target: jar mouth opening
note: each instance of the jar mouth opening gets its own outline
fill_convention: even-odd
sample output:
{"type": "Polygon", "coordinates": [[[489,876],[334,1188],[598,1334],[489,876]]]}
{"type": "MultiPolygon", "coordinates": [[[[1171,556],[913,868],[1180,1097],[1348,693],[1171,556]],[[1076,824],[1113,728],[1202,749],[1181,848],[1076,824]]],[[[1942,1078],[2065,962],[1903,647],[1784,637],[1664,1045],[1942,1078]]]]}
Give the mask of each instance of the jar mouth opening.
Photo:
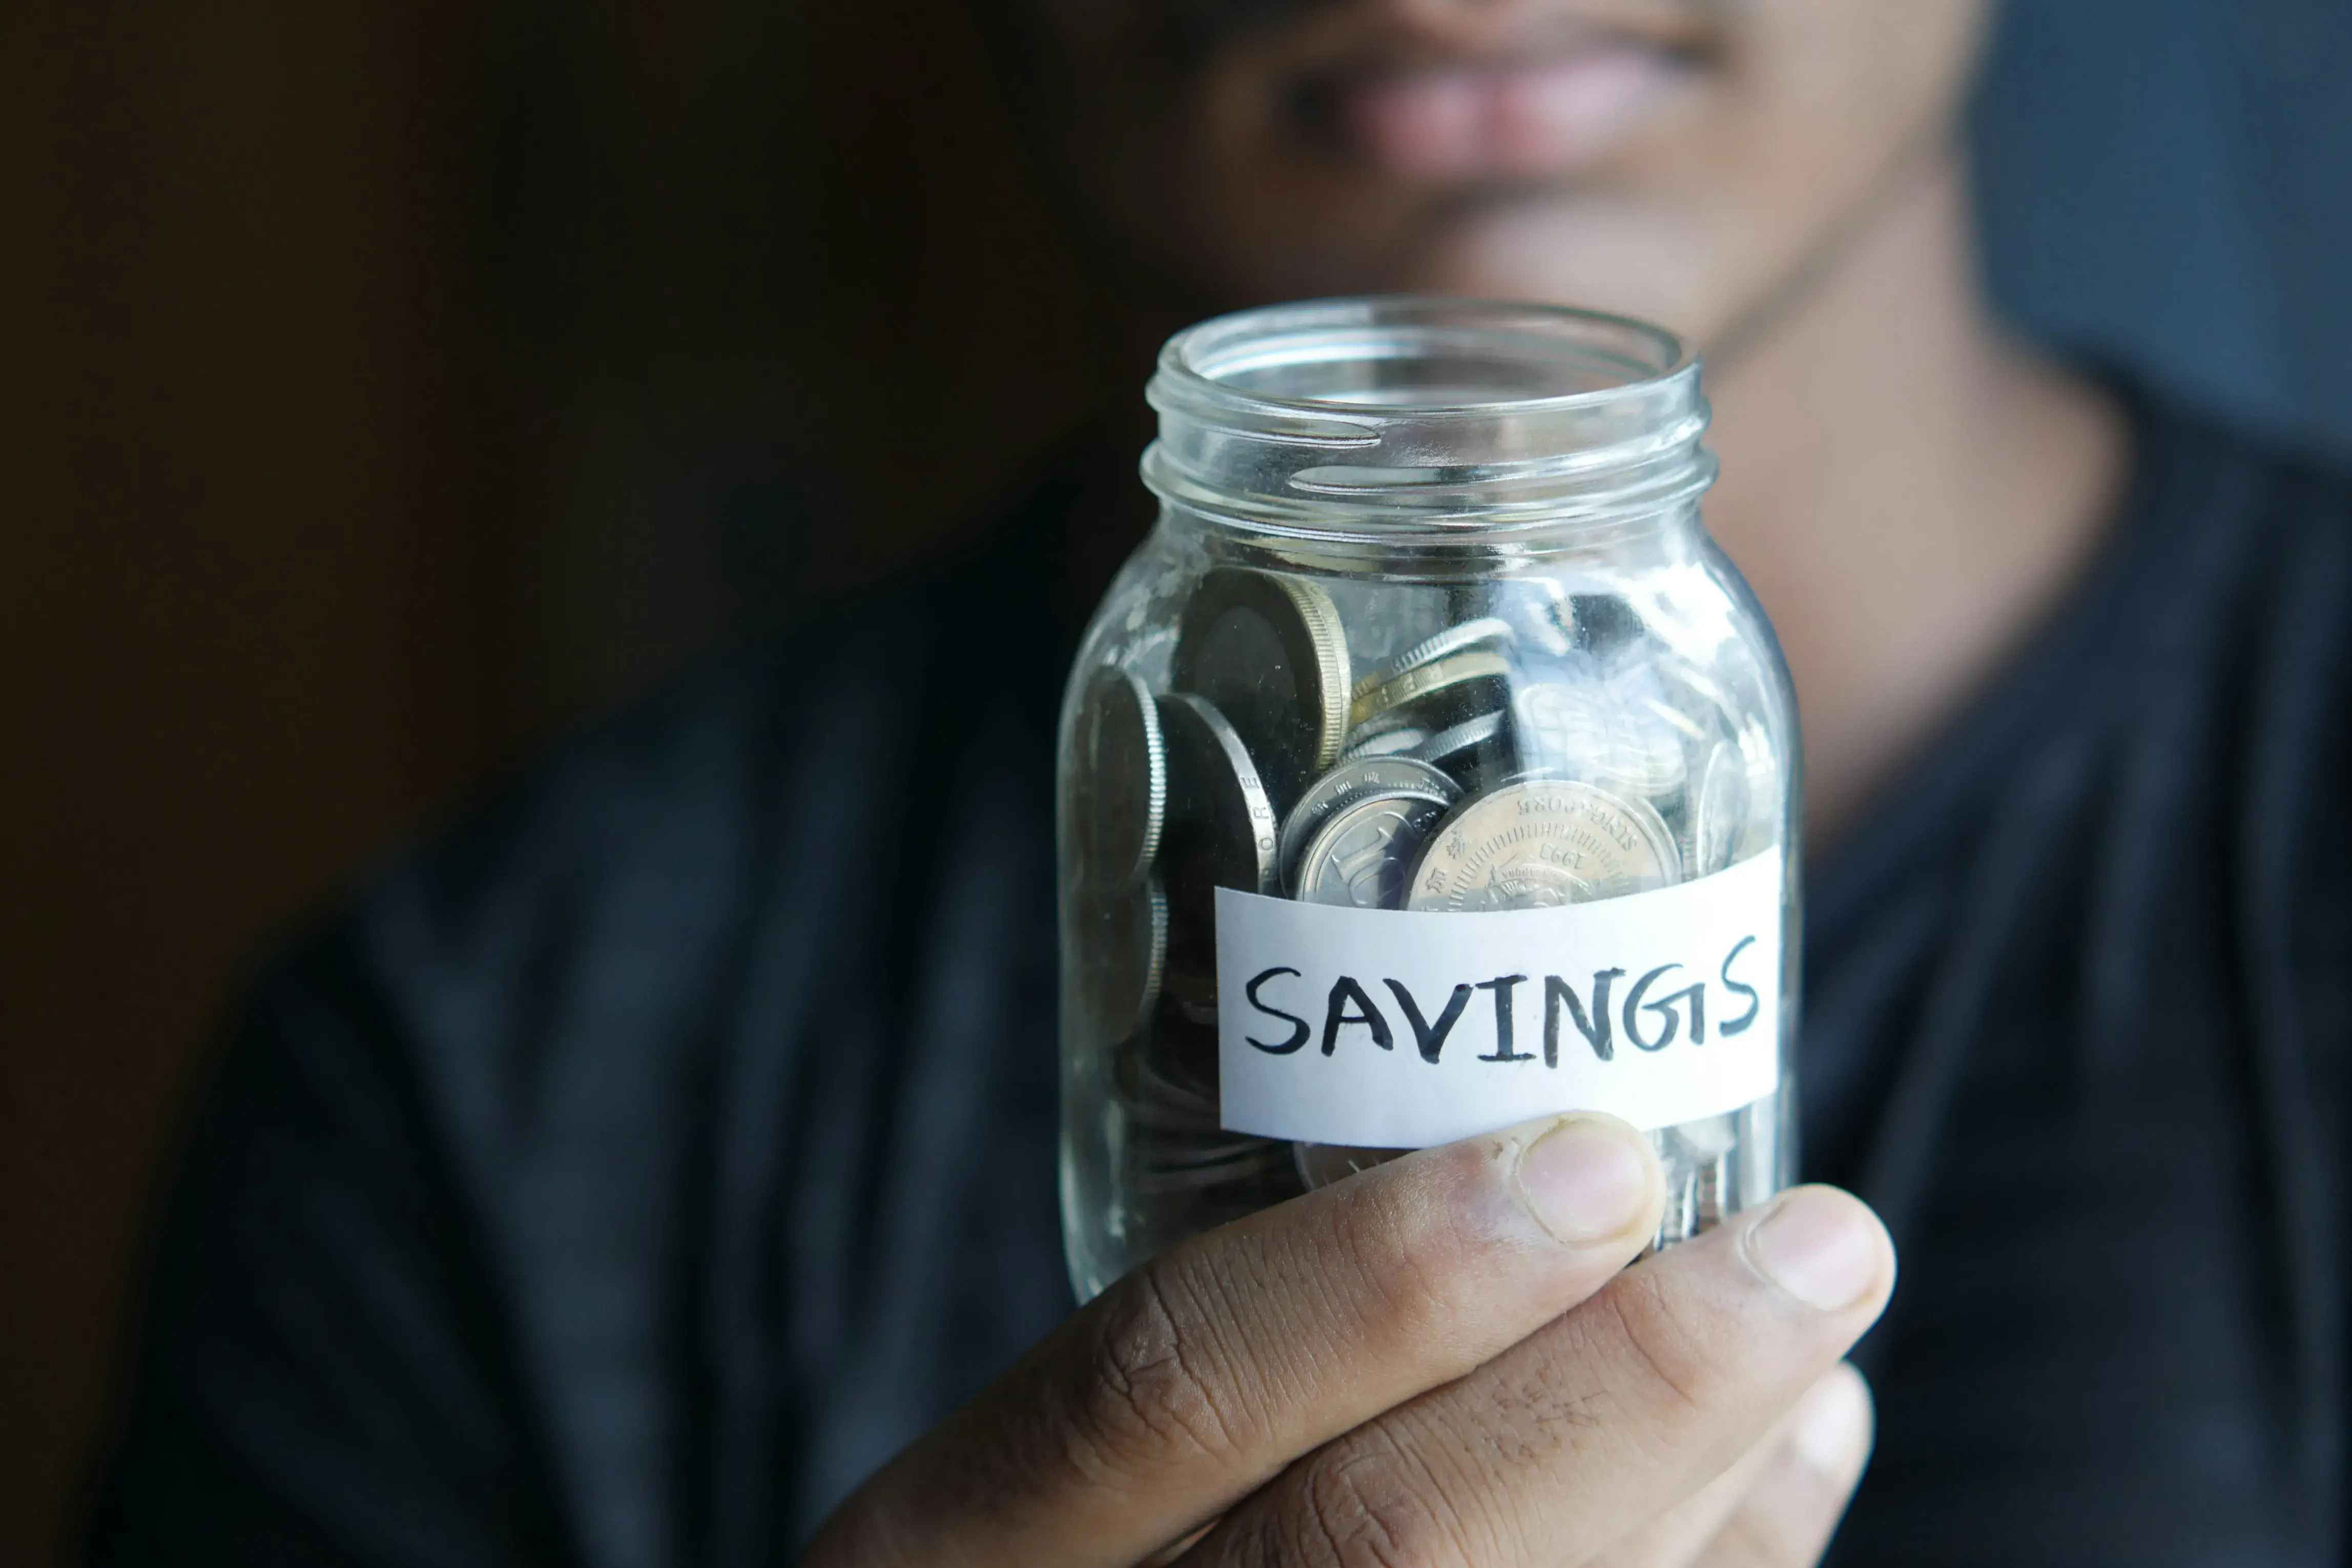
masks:
{"type": "Polygon", "coordinates": [[[1171,337],[1160,356],[1160,378],[1209,402],[1287,409],[1302,415],[1373,414],[1392,416],[1489,418],[1506,412],[1526,415],[1585,407],[1641,395],[1659,383],[1696,370],[1697,355],[1680,336],[1636,319],[1569,306],[1423,296],[1337,298],[1237,312],[1202,322],[1171,337]]]}
{"type": "Polygon", "coordinates": [[[1236,526],[1325,538],[1534,531],[1654,515],[1693,499],[1711,481],[1715,466],[1699,444],[1708,421],[1697,354],[1675,333],[1629,318],[1563,306],[1404,296],[1328,300],[1265,308],[1213,319],[1170,339],[1146,395],[1160,415],[1160,436],[1144,456],[1143,479],[1171,507],[1236,526]]]}

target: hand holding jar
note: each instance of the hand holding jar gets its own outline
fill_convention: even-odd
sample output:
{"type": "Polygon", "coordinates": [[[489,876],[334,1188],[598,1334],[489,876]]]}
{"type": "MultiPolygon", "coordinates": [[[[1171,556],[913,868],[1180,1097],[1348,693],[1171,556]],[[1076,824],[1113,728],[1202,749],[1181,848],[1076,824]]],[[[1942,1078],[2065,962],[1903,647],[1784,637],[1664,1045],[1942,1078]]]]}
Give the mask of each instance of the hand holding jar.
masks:
{"type": "Polygon", "coordinates": [[[857,1492],[809,1552],[817,1568],[1019,1564],[1761,1565],[1800,1568],[1821,1554],[1869,1451],[1868,1394],[1840,1358],[1885,1304],[1892,1247],[1867,1208],[1832,1189],[1788,1190],[1797,916],[1794,719],[1785,670],[1755,603],[1699,527],[1695,501],[1711,476],[1696,364],[1667,333],[1580,311],[1428,300],[1365,300],[1285,308],[1213,321],[1171,342],[1150,391],[1163,422],[1144,474],[1165,502],[1160,522],[1103,602],[1073,670],[1061,732],[1065,1238],[1083,1310],[996,1384],[857,1492]]]}
{"type": "Polygon", "coordinates": [[[1094,1568],[1407,1564],[1440,1567],[1803,1568],[1825,1545],[1868,1453],[1871,1415],[1861,1380],[1837,1360],[1883,1308],[1895,1268],[1886,1237],[1859,1202],[1830,1189],[1801,1188],[1637,1264],[1666,1203],[1664,1175],[1646,1138],[1612,1118],[1571,1115],[1415,1153],[1178,1245],[1110,1287],[972,1403],[869,1480],[829,1522],[803,1559],[804,1568],[1094,1568]]]}

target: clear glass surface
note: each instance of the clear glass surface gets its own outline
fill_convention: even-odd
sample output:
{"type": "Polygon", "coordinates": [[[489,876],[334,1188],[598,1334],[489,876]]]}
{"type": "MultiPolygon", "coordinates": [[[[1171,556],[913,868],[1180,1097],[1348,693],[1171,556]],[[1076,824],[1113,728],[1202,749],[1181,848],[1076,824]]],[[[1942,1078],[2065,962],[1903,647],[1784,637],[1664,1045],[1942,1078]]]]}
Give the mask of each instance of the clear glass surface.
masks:
{"type": "Polygon", "coordinates": [[[1645,848],[1639,879],[1591,885],[1532,877],[1486,891],[1489,908],[1595,900],[1712,874],[1777,847],[1783,852],[1780,1091],[1729,1114],[1655,1131],[1670,1192],[1659,1245],[1678,1241],[1778,1190],[1791,1178],[1799,933],[1797,731],[1788,679],[1770,630],[1745,584],[1704,531],[1696,501],[1712,475],[1696,363],[1668,333],[1618,319],[1546,308],[1393,299],[1327,302],[1220,319],[1171,340],[1150,391],[1162,425],[1143,471],[1164,502],[1159,522],[1105,595],[1075,661],[1063,713],[1060,767],[1064,1225],[1072,1279],[1083,1298],[1171,1243],[1394,1155],[1239,1135],[1218,1124],[1214,887],[1366,907],[1398,907],[1433,825],[1501,789],[1570,785],[1634,826],[1645,848]]]}

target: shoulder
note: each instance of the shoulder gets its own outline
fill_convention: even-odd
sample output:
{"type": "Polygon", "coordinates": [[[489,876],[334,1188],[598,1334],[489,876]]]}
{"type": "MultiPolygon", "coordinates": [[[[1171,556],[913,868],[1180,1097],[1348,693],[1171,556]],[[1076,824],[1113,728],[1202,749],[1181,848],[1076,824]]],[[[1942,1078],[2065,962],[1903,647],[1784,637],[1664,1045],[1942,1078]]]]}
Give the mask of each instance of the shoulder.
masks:
{"type": "Polygon", "coordinates": [[[910,1119],[908,1084],[973,1106],[1038,1098],[1004,1063],[1051,995],[1050,772],[1063,646],[1027,551],[1016,542],[874,593],[729,658],[561,750],[473,818],[384,870],[268,966],[250,991],[186,1152],[152,1263],[144,1349],[97,1528],[104,1561],[250,1561],[259,1542],[303,1537],[305,1560],[485,1561],[488,1541],[587,1535],[646,1546],[687,1507],[662,1478],[702,1384],[672,1363],[725,1361],[710,1324],[771,1310],[767,1224],[790,1212],[809,1342],[834,1355],[848,1319],[827,1305],[862,1287],[823,1249],[840,1238],[854,1263],[873,1136],[910,1119]],[[909,1079],[888,1067],[921,1048],[949,1056],[909,1079]],[[206,1479],[226,1464],[246,1479],[232,1490],[206,1479]]]}
{"type": "Polygon", "coordinates": [[[468,819],[384,868],[264,971],[250,999],[266,1017],[327,985],[455,1078],[475,1077],[492,1098],[501,1059],[596,1019],[678,1020],[721,988],[749,924],[816,905],[850,917],[862,867],[890,852],[906,814],[930,812],[931,782],[950,773],[1033,790],[1051,762],[1051,725],[1065,651],[1041,582],[1036,541],[1026,533],[994,541],[925,574],[868,591],[718,660],[543,759],[468,819]]]}

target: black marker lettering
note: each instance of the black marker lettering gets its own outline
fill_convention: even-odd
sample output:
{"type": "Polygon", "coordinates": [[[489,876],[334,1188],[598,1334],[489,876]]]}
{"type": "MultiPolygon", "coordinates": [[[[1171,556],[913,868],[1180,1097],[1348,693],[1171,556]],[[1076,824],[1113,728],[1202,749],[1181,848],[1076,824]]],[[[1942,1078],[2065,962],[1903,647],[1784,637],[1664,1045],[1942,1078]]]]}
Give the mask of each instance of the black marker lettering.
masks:
{"type": "Polygon", "coordinates": [[[1718,1030],[1720,1037],[1728,1037],[1743,1033],[1755,1023],[1760,1012],[1760,997],[1756,988],[1733,979],[1730,973],[1732,963],[1757,940],[1752,935],[1744,938],[1727,954],[1720,970],[1722,984],[1730,991],[1746,996],[1748,1001],[1748,1010],[1738,1019],[1723,1022],[1718,1030]]]}
{"type": "Polygon", "coordinates": [[[1434,1025],[1429,1024],[1407,988],[1394,978],[1384,982],[1397,998],[1413,1031],[1421,1057],[1426,1062],[1434,1064],[1439,1061],[1444,1043],[1465,1008],[1473,989],[1470,984],[1456,984],[1434,1025]]]}
{"type": "Polygon", "coordinates": [[[1291,1034],[1280,1044],[1271,1044],[1245,1036],[1249,1045],[1269,1054],[1283,1055],[1294,1053],[1304,1046],[1311,1037],[1310,1026],[1303,1018],[1267,1005],[1260,998],[1259,990],[1265,982],[1277,975],[1299,976],[1300,972],[1294,968],[1276,967],[1265,971],[1249,981],[1244,987],[1245,997],[1251,1005],[1269,1016],[1285,1020],[1293,1026],[1291,1034]]]}
{"type": "Polygon", "coordinates": [[[1368,1026],[1378,1047],[1384,1050],[1392,1049],[1392,1039],[1389,1025],[1357,981],[1344,974],[1335,982],[1329,993],[1320,1049],[1327,1058],[1334,1054],[1338,1030],[1348,1024],[1368,1026]],[[1357,1010],[1351,1014],[1344,1011],[1345,1005],[1352,1001],[1357,1010]]]}
{"type": "Polygon", "coordinates": [[[1675,1039],[1680,1020],[1675,1009],[1675,1003],[1687,1001],[1691,1016],[1691,1038],[1696,1045],[1705,1042],[1704,984],[1683,988],[1656,1002],[1644,1001],[1649,987],[1660,977],[1683,966],[1669,963],[1645,973],[1627,994],[1622,1015],[1623,1033],[1637,1047],[1649,1052],[1663,1049],[1675,1039]],[[1659,1013],[1665,1022],[1654,1041],[1643,1036],[1637,1017],[1639,1012],[1659,1013]]]}
{"type": "Polygon", "coordinates": [[[1513,1023],[1512,987],[1528,978],[1523,974],[1514,974],[1478,984],[1476,988],[1494,991],[1496,1002],[1496,1047],[1492,1053],[1480,1056],[1477,1059],[1501,1062],[1522,1061],[1537,1059],[1531,1055],[1513,1052],[1513,1023]]]}
{"type": "Polygon", "coordinates": [[[1564,1003],[1575,1026],[1601,1061],[1612,1061],[1613,1051],[1610,994],[1613,981],[1624,974],[1624,970],[1614,968],[1594,972],[1591,1013],[1589,1018],[1571,984],[1558,975],[1545,976],[1546,998],[1544,1058],[1548,1067],[1558,1066],[1560,1006],[1564,1003]]]}

